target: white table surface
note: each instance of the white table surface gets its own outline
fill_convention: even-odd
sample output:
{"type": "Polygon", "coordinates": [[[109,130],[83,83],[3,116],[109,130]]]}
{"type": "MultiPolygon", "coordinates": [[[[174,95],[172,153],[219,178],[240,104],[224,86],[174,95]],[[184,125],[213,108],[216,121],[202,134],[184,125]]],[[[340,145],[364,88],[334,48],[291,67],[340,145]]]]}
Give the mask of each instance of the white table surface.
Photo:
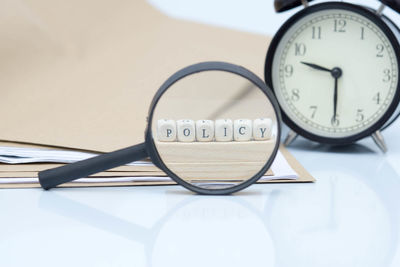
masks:
{"type": "MultiPolygon", "coordinates": [[[[366,267],[400,266],[400,161],[400,121],[383,133],[390,149],[386,155],[381,153],[370,138],[348,147],[332,148],[307,141],[299,138],[289,149],[295,156],[317,179],[317,183],[301,184],[274,184],[254,185],[243,191],[232,196],[202,196],[193,194],[178,186],[101,188],[60,189],[48,191],[37,189],[26,189],[0,190],[0,266],[164,266],[230,266],[283,266],[366,267]]],[[[185,1],[170,0],[177,5],[185,1]]],[[[162,0],[151,3],[162,6],[162,0]]],[[[258,1],[260,8],[266,4],[258,1]]],[[[242,28],[251,28],[251,23],[242,28]]],[[[271,7],[267,12],[273,13],[271,7]]]]}

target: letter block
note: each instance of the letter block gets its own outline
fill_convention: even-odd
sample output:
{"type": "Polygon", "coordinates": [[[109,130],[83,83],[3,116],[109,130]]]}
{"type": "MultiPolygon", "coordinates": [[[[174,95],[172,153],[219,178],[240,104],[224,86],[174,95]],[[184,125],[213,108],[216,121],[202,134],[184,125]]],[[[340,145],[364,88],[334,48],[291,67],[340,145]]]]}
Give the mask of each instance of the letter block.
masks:
{"type": "Polygon", "coordinates": [[[267,118],[262,118],[258,119],[255,119],[253,122],[253,136],[255,140],[267,140],[271,138],[272,130],[272,120],[267,118]]]}
{"type": "Polygon", "coordinates": [[[179,142],[194,142],[196,137],[195,130],[195,123],[193,120],[189,120],[185,119],[186,120],[178,120],[177,123],[177,138],[179,142]]]}
{"type": "Polygon", "coordinates": [[[234,121],[234,140],[237,141],[247,141],[251,140],[252,136],[252,121],[248,119],[239,119],[234,121]]]}
{"type": "Polygon", "coordinates": [[[172,142],[176,140],[176,123],[174,120],[162,119],[157,121],[157,137],[159,141],[166,142],[172,142]]]}
{"type": "Polygon", "coordinates": [[[225,141],[232,141],[233,139],[233,125],[232,120],[228,119],[219,119],[215,121],[215,137],[216,141],[222,142],[225,141]]]}
{"type": "Polygon", "coordinates": [[[213,141],[214,137],[214,122],[211,120],[200,120],[196,121],[196,137],[197,141],[204,142],[208,142],[213,141]]]}

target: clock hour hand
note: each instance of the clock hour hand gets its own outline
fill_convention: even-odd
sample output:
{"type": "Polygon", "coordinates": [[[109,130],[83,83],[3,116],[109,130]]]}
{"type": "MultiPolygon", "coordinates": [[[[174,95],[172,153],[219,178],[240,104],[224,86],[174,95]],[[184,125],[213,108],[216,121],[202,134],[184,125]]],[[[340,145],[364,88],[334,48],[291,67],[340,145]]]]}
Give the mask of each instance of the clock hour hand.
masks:
{"type": "Polygon", "coordinates": [[[328,72],[331,72],[332,70],[318,65],[316,64],[306,62],[302,61],[301,62],[301,63],[310,67],[314,69],[328,72]]]}

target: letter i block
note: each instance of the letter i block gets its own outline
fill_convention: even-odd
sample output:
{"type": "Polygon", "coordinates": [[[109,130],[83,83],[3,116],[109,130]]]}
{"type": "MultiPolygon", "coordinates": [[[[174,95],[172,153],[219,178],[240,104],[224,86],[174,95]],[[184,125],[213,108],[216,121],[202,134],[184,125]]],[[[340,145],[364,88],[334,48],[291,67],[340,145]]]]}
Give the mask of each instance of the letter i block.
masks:
{"type": "Polygon", "coordinates": [[[248,119],[239,119],[234,121],[234,140],[237,141],[247,141],[251,140],[252,136],[252,121],[248,119]]]}
{"type": "Polygon", "coordinates": [[[208,142],[213,140],[214,136],[214,122],[211,120],[200,120],[196,121],[196,137],[197,141],[204,142],[208,142]]]}
{"type": "Polygon", "coordinates": [[[160,119],[162,120],[158,120],[157,125],[157,137],[159,141],[166,142],[172,142],[176,140],[176,124],[174,120],[160,119]]]}
{"type": "Polygon", "coordinates": [[[255,119],[253,122],[253,136],[255,140],[267,140],[271,138],[272,132],[272,120],[268,118],[262,118],[258,119],[255,119]]]}
{"type": "Polygon", "coordinates": [[[216,141],[221,142],[225,142],[232,141],[233,139],[233,125],[232,120],[228,119],[220,119],[215,121],[215,137],[216,141]]]}
{"type": "Polygon", "coordinates": [[[177,123],[177,133],[178,141],[183,142],[191,142],[195,141],[195,136],[196,138],[195,131],[195,122],[192,120],[178,120],[177,123]]]}

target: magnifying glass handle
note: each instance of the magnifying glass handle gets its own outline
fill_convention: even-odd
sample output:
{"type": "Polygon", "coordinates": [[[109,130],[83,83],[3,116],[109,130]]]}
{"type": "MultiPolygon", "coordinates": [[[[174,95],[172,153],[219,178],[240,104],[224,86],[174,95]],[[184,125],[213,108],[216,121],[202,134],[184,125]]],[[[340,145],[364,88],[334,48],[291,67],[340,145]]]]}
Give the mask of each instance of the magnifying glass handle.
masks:
{"type": "Polygon", "coordinates": [[[98,156],[59,167],[39,172],[39,181],[43,189],[49,189],[61,184],[72,181],[76,179],[86,177],[90,175],[110,169],[136,161],[146,158],[148,155],[145,143],[141,143],[133,146],[98,156]]]}

